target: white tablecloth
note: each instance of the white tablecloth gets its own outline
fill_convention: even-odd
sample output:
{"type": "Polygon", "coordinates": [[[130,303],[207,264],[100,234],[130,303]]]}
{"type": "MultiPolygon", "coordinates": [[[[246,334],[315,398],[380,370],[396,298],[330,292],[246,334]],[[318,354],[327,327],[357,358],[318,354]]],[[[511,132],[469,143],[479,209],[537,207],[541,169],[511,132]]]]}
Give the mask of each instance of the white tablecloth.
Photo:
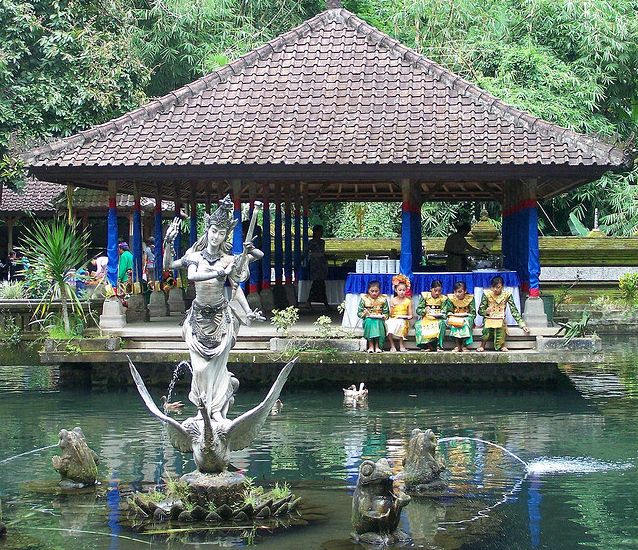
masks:
{"type": "MultiPolygon", "coordinates": [[[[340,305],[344,300],[344,292],[345,282],[344,278],[339,280],[325,280],[327,297],[329,305],[340,305]]],[[[303,279],[297,282],[297,298],[299,303],[305,303],[308,299],[310,288],[312,284],[312,280],[303,280],[303,279]]]]}

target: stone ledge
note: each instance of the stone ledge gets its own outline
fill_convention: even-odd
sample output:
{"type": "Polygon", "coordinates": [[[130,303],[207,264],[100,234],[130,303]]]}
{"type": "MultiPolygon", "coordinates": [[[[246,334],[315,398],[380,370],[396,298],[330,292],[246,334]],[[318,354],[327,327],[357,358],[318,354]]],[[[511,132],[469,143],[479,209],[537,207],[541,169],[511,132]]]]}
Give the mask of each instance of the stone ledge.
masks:
{"type": "Polygon", "coordinates": [[[563,337],[545,337],[539,336],[537,339],[537,352],[554,351],[587,352],[595,353],[602,351],[602,340],[596,336],[579,338],[573,338],[569,340],[563,337]]]}
{"type": "Polygon", "coordinates": [[[349,338],[345,339],[301,338],[297,337],[281,338],[270,338],[270,351],[275,352],[285,352],[295,349],[326,351],[332,352],[333,351],[354,351],[356,352],[365,350],[366,342],[364,338],[349,338]]]}

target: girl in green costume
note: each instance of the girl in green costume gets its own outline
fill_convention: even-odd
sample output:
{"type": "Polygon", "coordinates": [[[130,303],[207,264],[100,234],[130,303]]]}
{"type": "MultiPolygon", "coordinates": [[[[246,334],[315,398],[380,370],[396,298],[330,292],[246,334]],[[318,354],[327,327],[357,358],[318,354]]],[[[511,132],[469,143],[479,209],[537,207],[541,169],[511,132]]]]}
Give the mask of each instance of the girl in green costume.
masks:
{"type": "Polygon", "coordinates": [[[476,309],[473,295],[467,293],[465,282],[459,281],[454,284],[454,293],[449,295],[442,308],[442,312],[447,318],[447,324],[450,330],[450,334],[456,341],[456,345],[454,351],[460,352],[467,351],[467,347],[473,343],[472,331],[476,314],[476,309]]]}
{"type": "Polygon", "coordinates": [[[443,349],[443,339],[446,328],[445,321],[441,313],[441,309],[447,298],[442,292],[442,283],[438,280],[434,280],[431,285],[430,292],[422,292],[420,296],[416,311],[419,320],[415,324],[416,345],[424,351],[434,351],[443,349]]]}
{"type": "Polygon", "coordinates": [[[362,294],[358,309],[358,317],[363,319],[364,338],[367,340],[367,353],[375,352],[380,353],[385,342],[386,331],[385,328],[385,321],[389,316],[389,308],[386,295],[380,293],[380,283],[376,280],[369,283],[366,294],[362,294]]]}

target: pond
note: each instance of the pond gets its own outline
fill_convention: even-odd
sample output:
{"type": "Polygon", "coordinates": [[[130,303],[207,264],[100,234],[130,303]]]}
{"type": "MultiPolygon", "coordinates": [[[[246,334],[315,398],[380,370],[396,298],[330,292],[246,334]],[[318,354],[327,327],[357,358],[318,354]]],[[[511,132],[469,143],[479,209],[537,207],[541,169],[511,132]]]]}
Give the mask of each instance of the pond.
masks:
{"type": "MultiPolygon", "coordinates": [[[[412,428],[431,428],[442,436],[466,436],[496,442],[535,466],[527,475],[524,466],[498,449],[473,440],[440,444],[440,451],[448,466],[451,494],[439,500],[413,500],[404,511],[401,527],[412,535],[414,548],[510,549],[638,548],[638,349],[638,341],[606,341],[606,362],[596,366],[560,366],[570,382],[559,388],[543,390],[387,390],[371,387],[367,407],[344,407],[341,389],[306,391],[284,388],[282,413],[268,420],[260,437],[251,448],[236,454],[232,463],[263,484],[286,481],[303,500],[307,523],[269,533],[239,525],[234,531],[151,533],[133,527],[118,510],[131,489],[193,470],[193,462],[172,448],[160,423],[149,414],[136,391],[87,392],[58,389],[56,371],[43,367],[0,367],[0,497],[3,521],[9,525],[9,535],[0,548],[96,548],[125,549],[152,546],[178,548],[195,545],[213,548],[252,544],[263,549],[355,549],[349,541],[352,494],[361,460],[388,457],[398,472],[412,428]],[[57,454],[57,431],[81,425],[89,443],[101,458],[101,487],[81,494],[65,494],[56,489],[58,478],[50,459],[57,454]]],[[[240,389],[234,411],[241,412],[260,401],[264,394],[240,389]]],[[[185,390],[175,397],[186,401],[185,390]]]]}

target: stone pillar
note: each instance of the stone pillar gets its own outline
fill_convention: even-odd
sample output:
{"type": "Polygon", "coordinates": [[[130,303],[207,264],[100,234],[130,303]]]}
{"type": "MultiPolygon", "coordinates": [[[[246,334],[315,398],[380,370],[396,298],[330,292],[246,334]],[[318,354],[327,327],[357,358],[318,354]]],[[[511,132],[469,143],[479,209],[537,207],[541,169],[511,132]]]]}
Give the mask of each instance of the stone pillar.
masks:
{"type": "Polygon", "coordinates": [[[118,245],[118,225],[116,201],[116,183],[113,181],[108,181],[108,209],[107,232],[107,255],[108,259],[107,270],[107,278],[110,284],[117,289],[118,267],[119,262],[118,245]]]}
{"type": "Polygon", "coordinates": [[[504,190],[503,209],[502,245],[504,268],[517,271],[521,282],[521,293],[529,292],[529,297],[524,306],[523,318],[529,326],[547,327],[547,320],[540,295],[539,280],[540,272],[536,191],[537,182],[534,178],[526,180],[508,182],[504,190]]]}
{"type": "Polygon", "coordinates": [[[99,327],[104,330],[110,329],[126,327],[126,316],[123,307],[118,297],[105,298],[103,305],[103,311],[100,316],[99,327]]]}
{"type": "Polygon", "coordinates": [[[264,254],[262,259],[261,288],[260,296],[263,309],[268,312],[272,310],[274,306],[273,297],[271,287],[271,241],[270,218],[270,185],[266,183],[263,186],[262,197],[263,195],[263,217],[262,240],[262,250],[264,254]]]}
{"type": "Polygon", "coordinates": [[[7,227],[7,240],[8,238],[7,247],[7,257],[13,250],[13,231],[15,224],[15,217],[8,217],[6,221],[7,227]]]}
{"type": "Polygon", "coordinates": [[[307,194],[307,184],[302,184],[302,250],[307,253],[309,241],[309,200],[307,194]]]}

